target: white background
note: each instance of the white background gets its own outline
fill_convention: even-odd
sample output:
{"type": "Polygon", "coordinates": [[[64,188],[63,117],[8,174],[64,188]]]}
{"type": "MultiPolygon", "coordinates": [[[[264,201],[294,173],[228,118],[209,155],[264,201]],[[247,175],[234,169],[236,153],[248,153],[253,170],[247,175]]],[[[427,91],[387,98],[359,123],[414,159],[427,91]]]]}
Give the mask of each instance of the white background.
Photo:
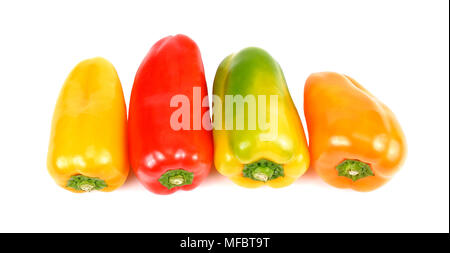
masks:
{"type": "Polygon", "coordinates": [[[0,232],[449,232],[449,1],[271,1],[164,1],[152,3],[148,1],[79,1],[1,1],[0,6],[0,106],[1,114],[0,137],[0,232]],[[365,193],[336,189],[324,183],[312,173],[308,173],[292,185],[282,189],[260,188],[255,190],[238,187],[214,171],[200,187],[190,192],[180,192],[167,196],[159,196],[147,191],[132,174],[123,187],[111,193],[74,194],[57,186],[46,171],[46,159],[52,114],[59,91],[70,70],[81,60],[102,55],[114,64],[122,81],[125,97],[128,102],[136,70],[150,47],[160,38],[179,33],[186,34],[196,41],[202,53],[208,86],[210,92],[217,65],[226,56],[250,45],[265,48],[282,65],[292,97],[303,119],[303,85],[310,72],[335,71],[352,76],[392,109],[403,127],[408,141],[409,153],[403,168],[387,185],[373,192],[365,193]]]}

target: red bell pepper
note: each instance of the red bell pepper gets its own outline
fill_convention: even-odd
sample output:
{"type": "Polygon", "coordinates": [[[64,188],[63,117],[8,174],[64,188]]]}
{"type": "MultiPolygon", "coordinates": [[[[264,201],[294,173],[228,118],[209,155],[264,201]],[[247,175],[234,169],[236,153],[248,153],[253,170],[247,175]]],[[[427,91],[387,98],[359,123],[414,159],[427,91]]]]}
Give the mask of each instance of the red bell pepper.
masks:
{"type": "Polygon", "coordinates": [[[170,194],[178,190],[191,190],[198,186],[208,174],[212,166],[213,160],[213,143],[207,96],[207,89],[203,65],[199,50],[195,42],[185,35],[177,35],[163,38],[152,47],[140,66],[136,74],[130,101],[128,127],[130,160],[132,168],[140,182],[150,191],[160,194],[170,194]],[[189,105],[187,116],[189,121],[186,121],[185,114],[180,117],[184,123],[188,122],[187,126],[178,129],[171,124],[175,112],[179,109],[173,99],[181,96],[188,99],[189,105]],[[198,116],[202,116],[199,123],[198,116]]]}

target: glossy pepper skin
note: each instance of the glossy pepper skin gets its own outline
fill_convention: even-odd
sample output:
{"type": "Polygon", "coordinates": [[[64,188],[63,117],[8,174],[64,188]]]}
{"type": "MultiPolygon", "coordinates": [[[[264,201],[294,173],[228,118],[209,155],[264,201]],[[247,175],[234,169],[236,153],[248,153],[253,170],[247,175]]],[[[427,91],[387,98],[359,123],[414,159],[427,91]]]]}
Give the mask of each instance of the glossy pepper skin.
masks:
{"type": "Polygon", "coordinates": [[[404,135],[400,126],[394,115],[387,106],[382,103],[357,82],[348,76],[330,72],[314,73],[307,79],[304,92],[304,106],[310,142],[311,165],[326,182],[338,188],[349,188],[359,191],[371,191],[385,184],[399,169],[406,156],[406,143],[404,135]]]}
{"type": "Polygon", "coordinates": [[[199,49],[193,40],[184,35],[177,35],[163,38],[152,47],[138,69],[131,95],[129,114],[129,145],[131,165],[139,181],[149,190],[158,194],[170,194],[179,190],[191,190],[197,187],[205,178],[208,174],[212,165],[213,153],[213,143],[208,104],[202,106],[198,104],[206,97],[207,102],[207,89],[203,65],[199,49]],[[182,95],[189,99],[190,105],[190,130],[182,129],[175,130],[171,126],[171,115],[180,107],[171,107],[171,100],[177,95],[182,95]],[[206,115],[206,119],[209,129],[202,128],[193,131],[195,125],[200,122],[194,122],[194,115],[196,110],[201,110],[201,115],[206,115]],[[198,97],[194,97],[194,88],[201,91],[198,97]]]}
{"type": "MultiPolygon", "coordinates": [[[[226,105],[222,105],[219,109],[215,104],[213,117],[214,123],[215,166],[218,171],[229,178],[238,185],[249,188],[254,188],[266,185],[276,188],[288,186],[292,183],[306,171],[309,165],[309,155],[304,132],[301,121],[289,93],[282,70],[277,62],[264,50],[251,47],[242,50],[225,58],[219,66],[214,81],[213,94],[226,104],[226,95],[240,95],[244,98],[249,95],[254,96],[258,108],[260,102],[257,97],[262,94],[266,99],[266,123],[271,120],[271,109],[275,108],[274,120],[277,116],[278,125],[276,129],[271,125],[266,129],[258,127],[252,131],[248,124],[243,130],[239,130],[236,125],[231,129],[226,127],[225,122],[231,118],[235,123],[238,118],[248,119],[251,112],[245,110],[246,115],[241,115],[242,111],[233,110],[233,114],[226,115],[226,105]],[[276,96],[277,108],[270,103],[270,95],[276,96]],[[271,131],[275,133],[274,138],[262,138],[271,131]],[[220,123],[216,122],[218,116],[225,119],[220,123]]],[[[260,117],[258,113],[256,117],[258,122],[260,117]]]]}
{"type": "Polygon", "coordinates": [[[126,180],[129,170],[129,166],[127,150],[126,120],[126,106],[120,81],[113,65],[105,59],[99,57],[82,61],[73,69],[66,80],[58,98],[53,117],[47,163],[48,171],[58,185],[70,191],[78,193],[95,190],[109,192],[121,186],[126,180]]]}

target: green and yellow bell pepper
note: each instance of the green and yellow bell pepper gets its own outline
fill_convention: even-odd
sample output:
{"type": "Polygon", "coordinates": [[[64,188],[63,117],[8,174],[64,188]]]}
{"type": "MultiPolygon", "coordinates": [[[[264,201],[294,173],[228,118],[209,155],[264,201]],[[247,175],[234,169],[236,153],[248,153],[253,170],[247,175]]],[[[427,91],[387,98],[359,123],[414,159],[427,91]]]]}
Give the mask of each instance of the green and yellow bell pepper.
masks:
{"type": "Polygon", "coordinates": [[[219,66],[215,77],[213,89],[213,102],[214,146],[215,150],[214,159],[216,169],[222,174],[228,177],[238,185],[250,188],[255,188],[264,185],[277,188],[286,186],[291,184],[306,171],[309,165],[309,156],[307,144],[302,124],[295,106],[292,100],[282,71],[278,63],[264,50],[257,48],[247,48],[225,58],[219,66]],[[244,104],[243,110],[238,108],[244,104]]]}

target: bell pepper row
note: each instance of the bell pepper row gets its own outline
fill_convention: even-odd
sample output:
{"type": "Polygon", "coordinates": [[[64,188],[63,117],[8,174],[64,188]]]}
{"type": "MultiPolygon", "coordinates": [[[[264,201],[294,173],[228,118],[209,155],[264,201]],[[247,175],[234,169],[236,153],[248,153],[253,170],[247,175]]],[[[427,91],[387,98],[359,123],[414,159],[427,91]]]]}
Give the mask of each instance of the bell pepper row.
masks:
{"type": "Polygon", "coordinates": [[[214,78],[211,121],[207,87],[201,55],[196,43],[184,35],[164,37],[152,47],[137,70],[130,98],[128,118],[121,83],[113,65],[101,57],[84,60],[74,68],[64,83],[54,111],[47,162],[48,171],[58,185],[72,192],[113,191],[125,182],[131,167],[140,182],[149,190],[158,194],[170,194],[179,190],[193,190],[206,178],[212,167],[238,185],[249,188],[255,188],[265,185],[276,188],[289,186],[311,167],[326,183],[339,188],[349,188],[359,191],[371,191],[383,185],[397,172],[406,157],[406,141],[400,125],[389,108],[349,76],[330,72],[314,73],[307,79],[304,90],[304,109],[309,137],[308,145],[301,120],[290,94],[280,65],[264,50],[252,47],[227,56],[220,64],[214,78]]]}

